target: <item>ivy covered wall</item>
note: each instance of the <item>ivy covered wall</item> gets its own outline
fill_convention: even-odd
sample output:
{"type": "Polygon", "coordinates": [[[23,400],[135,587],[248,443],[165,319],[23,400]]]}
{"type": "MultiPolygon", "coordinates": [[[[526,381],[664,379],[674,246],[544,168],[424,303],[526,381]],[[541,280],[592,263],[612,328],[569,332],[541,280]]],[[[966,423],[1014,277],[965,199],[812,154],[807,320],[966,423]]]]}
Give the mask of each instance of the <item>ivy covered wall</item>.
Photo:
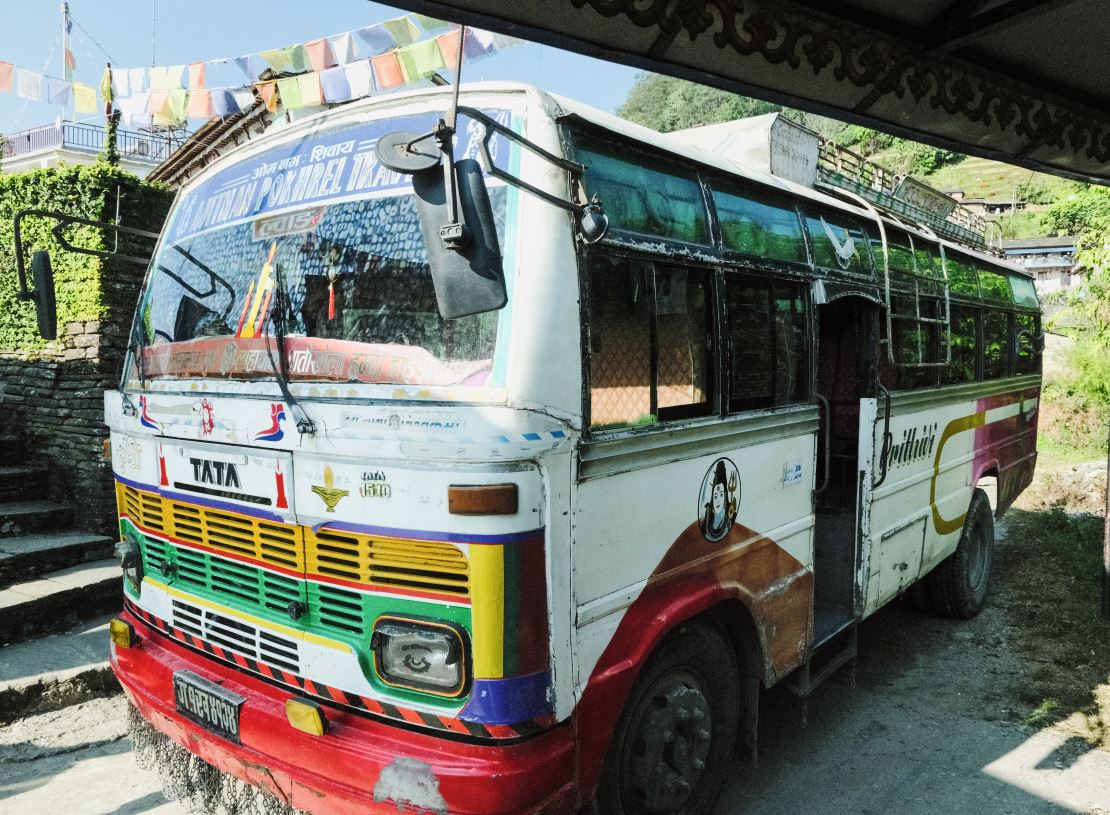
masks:
{"type": "MultiPolygon", "coordinates": [[[[62,251],[51,234],[54,219],[25,218],[23,234],[27,264],[34,250],[49,250],[54,271],[58,312],[58,339],[47,343],[38,334],[33,303],[19,300],[13,241],[13,214],[23,208],[47,209],[95,220],[118,220],[124,226],[159,232],[173,199],[173,192],[161,185],[149,184],[105,162],[90,166],[65,166],[0,177],[0,402],[4,417],[2,435],[22,435],[28,464],[49,469],[49,498],[75,506],[83,528],[111,534],[114,528],[114,496],[110,466],[101,453],[108,429],[103,424],[103,390],[117,386],[133,312],[146,267],[110,258],[104,259],[62,251]]],[[[69,226],[64,234],[73,245],[100,250],[116,248],[114,233],[94,227],[69,226]]],[[[149,255],[153,241],[120,236],[118,251],[122,254],[149,255]]]]}

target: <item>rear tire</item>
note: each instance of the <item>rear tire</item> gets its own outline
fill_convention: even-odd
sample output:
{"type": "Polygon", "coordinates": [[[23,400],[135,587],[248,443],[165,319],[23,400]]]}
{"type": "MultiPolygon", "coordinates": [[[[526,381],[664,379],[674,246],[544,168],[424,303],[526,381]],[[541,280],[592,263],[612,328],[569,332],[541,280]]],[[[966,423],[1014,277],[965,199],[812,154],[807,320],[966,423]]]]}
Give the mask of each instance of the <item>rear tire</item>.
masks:
{"type": "Polygon", "coordinates": [[[969,620],[981,611],[985,603],[993,559],[994,537],[993,517],[988,498],[983,490],[975,488],[957,549],[924,579],[924,588],[928,594],[932,608],[940,615],[969,620]]]}
{"type": "Polygon", "coordinates": [[[667,636],[645,666],[628,699],[610,745],[596,795],[597,812],[601,815],[701,815],[710,812],[730,769],[737,733],[739,710],[738,678],[735,656],[726,635],[715,626],[698,622],[684,624],[667,636]]]}

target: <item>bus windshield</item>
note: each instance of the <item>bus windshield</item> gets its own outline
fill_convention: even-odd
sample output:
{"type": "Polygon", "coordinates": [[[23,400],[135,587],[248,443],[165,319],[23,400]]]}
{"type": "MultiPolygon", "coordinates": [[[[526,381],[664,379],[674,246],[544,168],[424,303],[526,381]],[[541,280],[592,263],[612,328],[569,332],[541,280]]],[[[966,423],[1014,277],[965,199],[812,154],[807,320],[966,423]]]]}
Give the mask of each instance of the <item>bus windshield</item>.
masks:
{"type": "MultiPolygon", "coordinates": [[[[439,314],[414,194],[408,178],[379,165],[373,148],[380,136],[393,131],[428,132],[438,117],[428,114],[321,129],[228,167],[185,194],[172,215],[141,298],[137,341],[142,347],[138,373],[144,378],[269,378],[277,368],[277,333],[283,333],[289,380],[300,381],[479,387],[490,384],[502,311],[444,320],[439,314]]],[[[510,190],[490,182],[489,191],[500,244],[511,238],[507,207],[510,190]]],[[[468,158],[475,147],[466,140],[468,121],[460,120],[457,155],[468,158]]]]}

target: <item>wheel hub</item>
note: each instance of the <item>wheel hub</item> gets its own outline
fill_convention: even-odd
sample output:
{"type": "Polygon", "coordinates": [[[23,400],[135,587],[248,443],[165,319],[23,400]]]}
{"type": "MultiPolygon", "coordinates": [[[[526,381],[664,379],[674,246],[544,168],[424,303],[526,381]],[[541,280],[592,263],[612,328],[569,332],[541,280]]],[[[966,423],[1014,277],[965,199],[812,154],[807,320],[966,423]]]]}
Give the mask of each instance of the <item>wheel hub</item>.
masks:
{"type": "Polygon", "coordinates": [[[628,761],[632,788],[644,810],[650,812],[670,812],[681,808],[690,796],[705,768],[712,740],[709,702],[700,690],[684,682],[677,682],[661,690],[649,699],[650,713],[640,718],[640,727],[635,731],[628,761]]]}

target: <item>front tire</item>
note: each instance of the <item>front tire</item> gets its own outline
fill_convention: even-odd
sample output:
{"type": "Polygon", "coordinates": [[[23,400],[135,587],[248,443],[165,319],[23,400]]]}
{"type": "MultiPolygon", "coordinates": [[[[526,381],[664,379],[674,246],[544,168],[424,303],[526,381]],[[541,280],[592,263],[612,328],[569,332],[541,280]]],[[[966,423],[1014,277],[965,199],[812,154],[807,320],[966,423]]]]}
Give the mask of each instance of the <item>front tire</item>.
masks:
{"type": "Polygon", "coordinates": [[[924,587],[935,611],[942,615],[962,619],[970,619],[981,611],[985,603],[993,559],[994,539],[993,517],[988,497],[983,490],[975,488],[957,549],[925,578],[924,587]]]}
{"type": "Polygon", "coordinates": [[[599,815],[703,815],[710,812],[727,775],[737,737],[739,701],[736,659],[729,641],[719,627],[697,622],[683,624],[666,638],[647,663],[635,685],[623,711],[607,755],[596,797],[599,815]]]}

